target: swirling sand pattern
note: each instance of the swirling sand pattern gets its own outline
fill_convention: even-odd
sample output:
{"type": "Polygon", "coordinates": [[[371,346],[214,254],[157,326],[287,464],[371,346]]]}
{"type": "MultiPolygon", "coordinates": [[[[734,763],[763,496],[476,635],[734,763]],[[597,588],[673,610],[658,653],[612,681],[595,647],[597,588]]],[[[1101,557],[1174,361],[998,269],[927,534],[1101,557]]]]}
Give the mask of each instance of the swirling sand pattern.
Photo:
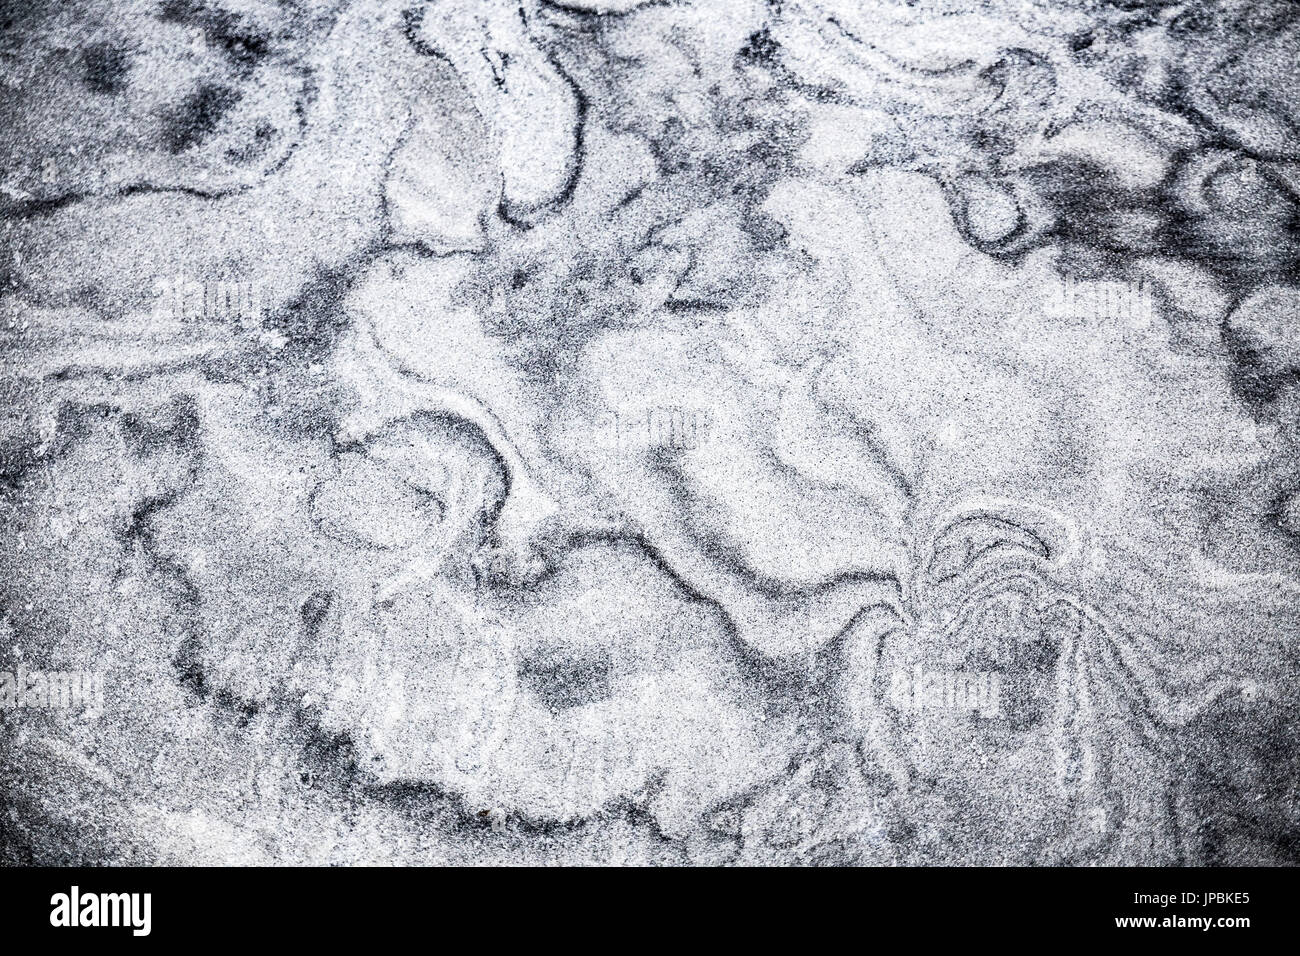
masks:
{"type": "Polygon", "coordinates": [[[1288,2],[1004,2],[1000,0],[355,0],[10,4],[0,46],[2,430],[0,434],[0,860],[6,863],[1289,864],[1300,862],[1300,497],[1300,345],[1295,328],[1300,292],[1300,9],[1288,2]],[[44,706],[15,675],[37,670],[103,673],[98,709],[44,706]]]}

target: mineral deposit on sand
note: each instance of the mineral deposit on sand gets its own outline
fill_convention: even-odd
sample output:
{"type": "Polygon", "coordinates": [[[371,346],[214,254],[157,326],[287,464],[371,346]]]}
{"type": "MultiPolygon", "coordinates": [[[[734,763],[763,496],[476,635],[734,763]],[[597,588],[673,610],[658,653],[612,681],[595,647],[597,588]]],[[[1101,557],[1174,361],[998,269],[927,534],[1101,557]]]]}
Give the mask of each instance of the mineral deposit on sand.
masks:
{"type": "Polygon", "coordinates": [[[1300,9],[1290,2],[1015,0],[160,0],[34,2],[5,7],[0,64],[0,863],[1300,863],[1300,455],[1300,97],[1300,9]]]}

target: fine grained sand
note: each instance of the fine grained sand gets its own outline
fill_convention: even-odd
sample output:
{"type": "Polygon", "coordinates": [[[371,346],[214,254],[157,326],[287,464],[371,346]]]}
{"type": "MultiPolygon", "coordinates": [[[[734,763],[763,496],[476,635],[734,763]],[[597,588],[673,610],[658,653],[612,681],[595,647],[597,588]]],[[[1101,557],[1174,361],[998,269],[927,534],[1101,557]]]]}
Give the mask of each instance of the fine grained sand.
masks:
{"type": "Polygon", "coordinates": [[[555,1],[166,2],[10,4],[0,47],[3,399],[0,451],[0,668],[103,674],[101,708],[0,707],[0,859],[7,863],[1297,863],[1300,561],[1296,471],[1300,15],[1290,3],[555,1]]]}

